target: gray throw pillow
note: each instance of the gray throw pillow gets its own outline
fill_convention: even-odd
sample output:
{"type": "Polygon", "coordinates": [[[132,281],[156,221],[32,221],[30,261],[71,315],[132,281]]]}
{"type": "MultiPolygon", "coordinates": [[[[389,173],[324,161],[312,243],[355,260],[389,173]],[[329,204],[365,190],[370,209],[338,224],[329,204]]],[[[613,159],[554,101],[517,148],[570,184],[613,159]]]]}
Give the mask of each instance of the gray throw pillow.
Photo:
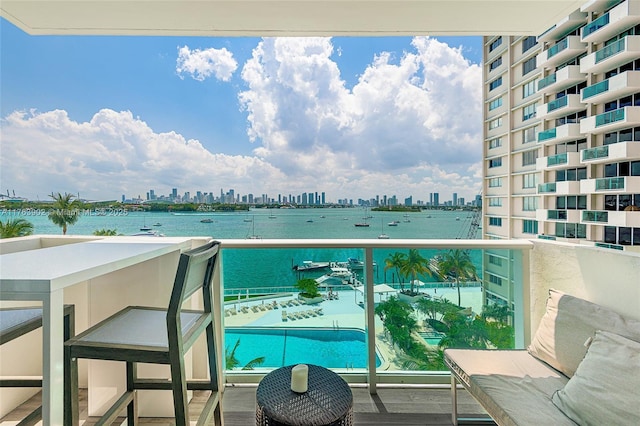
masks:
{"type": "Polygon", "coordinates": [[[574,375],[563,388],[553,394],[552,401],[565,415],[580,425],[640,425],[640,401],[638,393],[640,386],[640,343],[609,332],[597,331],[584,359],[578,367],[574,375]]]}
{"type": "Polygon", "coordinates": [[[567,376],[572,377],[587,351],[586,342],[594,337],[596,330],[603,330],[618,334],[636,341],[640,341],[640,321],[622,316],[610,309],[556,290],[550,289],[546,310],[534,337],[528,348],[529,353],[567,376]]]}

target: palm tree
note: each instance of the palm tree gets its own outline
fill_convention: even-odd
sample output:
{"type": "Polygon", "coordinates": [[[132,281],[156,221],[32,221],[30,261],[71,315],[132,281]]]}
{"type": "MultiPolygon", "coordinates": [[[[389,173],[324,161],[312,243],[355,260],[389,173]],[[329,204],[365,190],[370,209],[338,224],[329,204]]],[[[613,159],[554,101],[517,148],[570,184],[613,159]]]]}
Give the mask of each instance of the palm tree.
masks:
{"type": "Polygon", "coordinates": [[[476,270],[475,266],[471,260],[468,251],[459,249],[452,249],[442,255],[438,265],[438,270],[443,278],[450,275],[454,277],[458,295],[458,306],[461,306],[461,302],[460,279],[473,279],[476,275],[476,270]]]}
{"type": "MultiPolygon", "coordinates": [[[[239,366],[240,364],[239,360],[236,358],[235,353],[240,343],[240,339],[238,339],[230,353],[229,348],[225,348],[225,355],[226,367],[229,371],[239,366]]],[[[242,370],[252,370],[256,367],[264,363],[266,357],[257,357],[250,361],[244,366],[243,365],[242,370]]]]}
{"type": "Polygon", "coordinates": [[[33,233],[34,228],[32,223],[24,219],[20,218],[14,219],[9,219],[5,222],[0,221],[0,238],[9,238],[20,237],[30,235],[33,233]]]}
{"type": "Polygon", "coordinates": [[[80,206],[80,202],[74,199],[75,195],[64,192],[64,194],[58,193],[49,195],[54,200],[53,209],[49,214],[48,217],[54,224],[62,228],[63,235],[66,235],[68,225],[73,225],[78,221],[79,217],[78,209],[80,206]]]}
{"type": "Polygon", "coordinates": [[[406,256],[404,253],[396,252],[385,259],[385,265],[384,269],[385,273],[388,269],[394,268],[398,277],[401,286],[402,288],[402,284],[400,276],[400,269],[403,263],[406,256]]]}
{"type": "Polygon", "coordinates": [[[400,268],[400,273],[405,276],[410,277],[411,290],[411,294],[415,296],[414,286],[418,275],[427,275],[432,276],[433,274],[429,266],[429,260],[421,255],[417,249],[410,249],[408,254],[405,259],[404,259],[400,268]]]}

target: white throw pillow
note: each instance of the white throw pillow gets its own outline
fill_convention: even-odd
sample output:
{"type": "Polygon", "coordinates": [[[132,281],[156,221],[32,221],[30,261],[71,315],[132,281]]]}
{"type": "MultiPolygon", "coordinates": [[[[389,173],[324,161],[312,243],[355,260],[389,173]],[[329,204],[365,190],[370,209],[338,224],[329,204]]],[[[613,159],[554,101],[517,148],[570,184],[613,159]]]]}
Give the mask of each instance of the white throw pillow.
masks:
{"type": "Polygon", "coordinates": [[[606,331],[597,331],[595,336],[583,360],[579,365],[574,375],[563,388],[553,394],[552,401],[565,415],[580,425],[640,425],[640,343],[606,331]]]}

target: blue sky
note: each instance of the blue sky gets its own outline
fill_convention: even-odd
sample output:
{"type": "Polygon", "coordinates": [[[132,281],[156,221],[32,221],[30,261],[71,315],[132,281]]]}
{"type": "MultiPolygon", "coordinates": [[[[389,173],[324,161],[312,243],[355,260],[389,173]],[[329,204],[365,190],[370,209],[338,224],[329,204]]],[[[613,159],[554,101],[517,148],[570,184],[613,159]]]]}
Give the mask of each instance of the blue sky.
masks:
{"type": "Polygon", "coordinates": [[[84,36],[30,36],[0,18],[0,104],[2,140],[0,150],[2,192],[14,189],[17,195],[42,199],[52,192],[73,192],[90,199],[116,199],[143,195],[150,189],[164,195],[177,186],[179,193],[201,191],[219,194],[220,190],[269,195],[325,191],[329,200],[367,198],[383,195],[427,200],[429,192],[440,192],[445,200],[454,192],[470,200],[480,189],[482,128],[481,41],[480,37],[286,38],[124,37],[84,36]]]}

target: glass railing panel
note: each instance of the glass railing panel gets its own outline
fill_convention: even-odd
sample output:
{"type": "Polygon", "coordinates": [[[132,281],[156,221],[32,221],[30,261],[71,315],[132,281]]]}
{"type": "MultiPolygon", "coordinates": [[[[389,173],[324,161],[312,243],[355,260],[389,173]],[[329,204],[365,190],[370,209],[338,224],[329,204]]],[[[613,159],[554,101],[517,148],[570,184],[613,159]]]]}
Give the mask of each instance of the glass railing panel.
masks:
{"type": "Polygon", "coordinates": [[[538,85],[537,90],[539,91],[544,88],[556,82],[556,73],[554,73],[538,81],[538,85]]]}
{"type": "Polygon", "coordinates": [[[551,139],[556,138],[557,132],[557,128],[552,128],[554,129],[549,129],[538,133],[538,142],[542,142],[551,139]]]}
{"type": "Polygon", "coordinates": [[[393,265],[397,255],[423,259],[422,267],[416,262],[416,268],[422,270],[413,276],[404,274],[401,269],[388,266],[382,283],[374,285],[376,348],[383,362],[377,366],[377,374],[385,375],[401,372],[423,373],[448,370],[441,359],[445,348],[459,347],[512,348],[518,347],[514,325],[522,314],[519,308],[514,313],[515,300],[506,290],[513,285],[517,292],[522,290],[520,253],[516,254],[509,250],[475,250],[449,249],[420,250],[412,254],[409,250],[385,250],[385,265],[393,265]],[[464,272],[458,274],[449,266],[452,261],[464,266],[464,272]],[[400,289],[391,293],[388,287],[400,289]]]}
{"type": "Polygon", "coordinates": [[[567,210],[548,210],[548,214],[547,218],[550,220],[567,220],[567,210]]]}
{"type": "Polygon", "coordinates": [[[550,59],[557,54],[568,47],[568,38],[565,38],[547,50],[547,59],[550,59]]]}
{"type": "Polygon", "coordinates": [[[556,240],[557,238],[557,237],[550,235],[538,235],[539,240],[540,239],[549,240],[556,240]]]}
{"type": "Polygon", "coordinates": [[[608,212],[606,211],[594,211],[586,210],[582,212],[582,221],[607,223],[608,221],[608,212]]]}
{"type": "Polygon", "coordinates": [[[624,250],[624,247],[621,245],[607,243],[603,243],[597,242],[595,244],[596,247],[600,247],[605,248],[617,250],[624,250]]]}
{"type": "Polygon", "coordinates": [[[609,80],[607,79],[591,86],[584,88],[582,92],[582,99],[583,101],[598,94],[603,93],[609,90],[609,80]]]}
{"type": "Polygon", "coordinates": [[[568,162],[568,158],[567,153],[561,153],[563,154],[559,154],[547,157],[547,166],[553,166],[558,165],[565,164],[568,162]]]}
{"type": "Polygon", "coordinates": [[[568,100],[568,96],[564,96],[560,98],[552,101],[547,104],[547,112],[550,112],[566,106],[567,106],[568,100]]]}
{"type": "Polygon", "coordinates": [[[624,189],[625,185],[624,177],[611,177],[609,178],[602,178],[596,179],[596,190],[607,190],[620,189],[624,189]]]}
{"type": "MultiPolygon", "coordinates": [[[[296,248],[266,249],[240,249],[226,248],[223,255],[223,266],[226,370],[259,369],[272,369],[299,363],[310,363],[334,369],[352,369],[364,371],[367,367],[365,312],[357,302],[355,288],[362,284],[364,277],[363,249],[318,249],[296,248]]],[[[382,273],[383,266],[381,258],[375,263],[374,272],[376,276],[382,273]]]]}
{"type": "Polygon", "coordinates": [[[605,158],[609,156],[609,145],[602,146],[588,149],[582,150],[582,161],[592,160],[600,158],[605,158]]]}
{"type": "Polygon", "coordinates": [[[620,108],[620,109],[597,115],[595,121],[595,125],[596,127],[620,121],[625,119],[625,108],[620,108]]]}
{"type": "Polygon", "coordinates": [[[228,381],[240,383],[284,365],[312,363],[358,377],[374,374],[383,382],[399,375],[417,383],[449,381],[442,373],[448,370],[442,363],[442,351],[448,347],[468,347],[470,342],[489,348],[524,348],[524,318],[527,314],[522,304],[523,282],[530,272],[523,270],[522,260],[527,249],[506,249],[504,241],[478,242],[477,248],[466,248],[464,240],[452,240],[448,243],[422,244],[423,240],[409,247],[374,240],[373,247],[347,246],[348,240],[328,240],[319,248],[309,247],[305,240],[292,240],[292,246],[287,247],[283,240],[253,242],[238,240],[223,240],[221,279],[223,301],[225,362],[228,381]],[[299,294],[310,285],[319,292],[319,298],[299,294]],[[449,266],[454,261],[461,265],[463,273],[449,266]],[[336,248],[327,247],[334,241],[341,241],[336,248]]]}
{"type": "Polygon", "coordinates": [[[583,28],[582,37],[583,39],[587,37],[608,24],[609,24],[609,13],[606,13],[583,28]]]}
{"type": "Polygon", "coordinates": [[[595,62],[596,64],[608,58],[617,54],[625,49],[626,39],[622,37],[622,39],[612,43],[596,52],[595,55],[595,62]]]}
{"type": "Polygon", "coordinates": [[[556,182],[548,182],[550,183],[539,184],[538,187],[538,192],[541,193],[552,193],[556,192],[556,182]]]}

